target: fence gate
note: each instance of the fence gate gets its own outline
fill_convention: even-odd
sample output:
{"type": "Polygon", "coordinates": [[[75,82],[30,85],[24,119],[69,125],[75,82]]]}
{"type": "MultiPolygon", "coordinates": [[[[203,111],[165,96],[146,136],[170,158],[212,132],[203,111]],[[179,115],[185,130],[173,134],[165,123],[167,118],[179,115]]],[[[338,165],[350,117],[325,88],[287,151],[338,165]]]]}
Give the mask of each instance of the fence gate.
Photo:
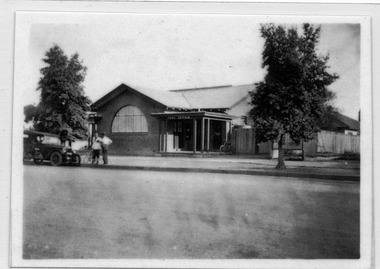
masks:
{"type": "Polygon", "coordinates": [[[232,129],[231,143],[234,150],[235,154],[255,154],[255,136],[252,128],[248,129],[245,129],[241,127],[237,127],[232,129]]]}

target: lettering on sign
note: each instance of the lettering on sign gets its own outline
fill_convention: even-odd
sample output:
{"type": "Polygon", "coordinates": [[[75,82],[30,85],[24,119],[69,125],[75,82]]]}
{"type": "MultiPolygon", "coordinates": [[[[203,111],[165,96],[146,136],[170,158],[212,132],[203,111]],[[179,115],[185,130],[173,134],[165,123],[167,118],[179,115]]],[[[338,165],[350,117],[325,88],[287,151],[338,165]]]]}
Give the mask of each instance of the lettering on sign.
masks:
{"type": "Polygon", "coordinates": [[[171,116],[167,118],[171,120],[176,119],[189,119],[192,117],[188,116],[171,116]]]}

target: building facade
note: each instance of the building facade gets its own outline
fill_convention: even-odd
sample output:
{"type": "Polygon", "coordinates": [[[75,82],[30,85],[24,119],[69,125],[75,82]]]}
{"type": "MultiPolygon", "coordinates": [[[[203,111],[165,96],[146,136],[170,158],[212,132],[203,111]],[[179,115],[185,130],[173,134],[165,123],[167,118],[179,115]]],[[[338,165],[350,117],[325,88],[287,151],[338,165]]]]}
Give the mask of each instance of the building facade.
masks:
{"type": "Polygon", "coordinates": [[[247,124],[250,107],[250,92],[254,90],[254,85],[230,86],[177,90],[165,92],[143,89],[122,84],[92,104],[93,118],[93,131],[104,132],[114,141],[110,149],[110,154],[119,155],[153,155],[159,153],[198,153],[218,151],[222,145],[230,140],[232,126],[247,124]]]}

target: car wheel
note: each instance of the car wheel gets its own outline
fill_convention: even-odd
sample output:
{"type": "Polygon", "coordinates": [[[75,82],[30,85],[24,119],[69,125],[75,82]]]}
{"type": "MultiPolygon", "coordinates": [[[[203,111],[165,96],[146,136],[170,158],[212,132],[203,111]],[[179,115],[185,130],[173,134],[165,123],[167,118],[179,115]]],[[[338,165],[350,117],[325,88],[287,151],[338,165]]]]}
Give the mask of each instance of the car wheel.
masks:
{"type": "Polygon", "coordinates": [[[50,161],[53,166],[58,166],[62,164],[62,155],[58,152],[53,152],[50,157],[50,161]]]}

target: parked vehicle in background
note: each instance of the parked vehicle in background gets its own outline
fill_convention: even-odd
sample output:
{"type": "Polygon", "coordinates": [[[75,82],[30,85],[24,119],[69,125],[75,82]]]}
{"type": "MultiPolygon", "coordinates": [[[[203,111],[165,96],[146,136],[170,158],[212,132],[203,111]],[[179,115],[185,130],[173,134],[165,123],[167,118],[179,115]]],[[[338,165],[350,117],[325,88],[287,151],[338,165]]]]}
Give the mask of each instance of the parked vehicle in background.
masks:
{"type": "Polygon", "coordinates": [[[59,136],[53,134],[41,132],[25,130],[23,138],[24,142],[24,163],[28,161],[33,160],[33,162],[38,164],[44,161],[48,161],[54,166],[58,166],[63,164],[76,165],[80,165],[81,161],[80,156],[74,151],[70,147],[62,145],[59,136]]]}
{"type": "Polygon", "coordinates": [[[284,157],[285,155],[286,159],[294,160],[299,160],[304,161],[304,153],[303,149],[299,149],[295,148],[296,149],[284,149],[284,157]]]}

